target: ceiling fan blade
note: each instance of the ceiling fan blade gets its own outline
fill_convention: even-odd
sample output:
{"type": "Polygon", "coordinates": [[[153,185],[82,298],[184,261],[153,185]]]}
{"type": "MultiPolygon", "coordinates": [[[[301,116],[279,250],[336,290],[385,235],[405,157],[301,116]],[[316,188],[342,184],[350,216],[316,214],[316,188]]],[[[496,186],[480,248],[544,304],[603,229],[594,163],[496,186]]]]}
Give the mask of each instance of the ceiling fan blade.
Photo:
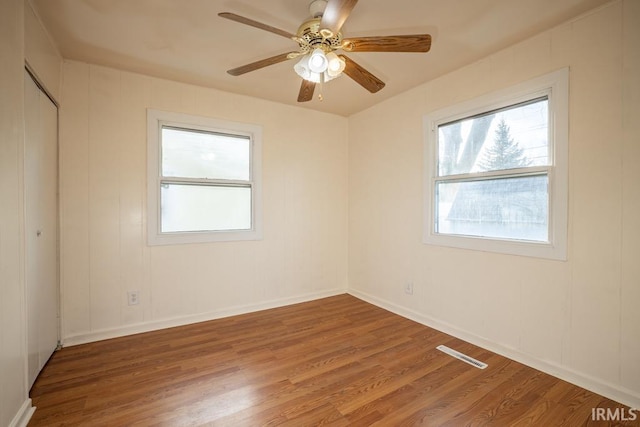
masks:
{"type": "Polygon", "coordinates": [[[343,41],[342,47],[345,51],[352,52],[429,52],[431,45],[431,36],[428,34],[419,34],[417,35],[382,36],[351,38],[343,41]]]}
{"type": "Polygon", "coordinates": [[[345,60],[345,66],[344,73],[366,89],[373,93],[375,93],[382,89],[386,84],[351,59],[343,55],[339,56],[345,60]]]}
{"type": "Polygon", "coordinates": [[[300,102],[305,102],[310,101],[313,97],[313,95],[316,83],[303,79],[300,89],[297,101],[300,102]]]}
{"type": "Polygon", "coordinates": [[[227,71],[227,73],[233,76],[238,76],[249,72],[285,61],[289,59],[289,53],[284,53],[279,55],[264,59],[232,69],[227,71]]]}
{"type": "Polygon", "coordinates": [[[357,0],[329,0],[322,17],[320,25],[320,29],[332,31],[330,33],[337,34],[340,30],[357,2],[357,0]]]}
{"type": "Polygon", "coordinates": [[[237,22],[257,28],[291,39],[295,35],[288,32],[254,20],[232,13],[227,12],[223,12],[218,14],[218,16],[237,22]]]}

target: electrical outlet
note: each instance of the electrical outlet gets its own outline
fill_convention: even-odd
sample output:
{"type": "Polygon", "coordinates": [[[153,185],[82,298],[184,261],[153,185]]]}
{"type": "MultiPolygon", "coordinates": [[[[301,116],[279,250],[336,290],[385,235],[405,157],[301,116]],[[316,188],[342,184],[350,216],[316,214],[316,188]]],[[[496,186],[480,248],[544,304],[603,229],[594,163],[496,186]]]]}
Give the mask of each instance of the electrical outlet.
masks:
{"type": "Polygon", "coordinates": [[[134,305],[138,305],[139,303],[139,291],[135,290],[133,291],[129,291],[127,292],[128,300],[128,304],[129,306],[134,305]]]}
{"type": "Polygon", "coordinates": [[[405,293],[409,295],[413,295],[413,283],[411,282],[406,282],[405,285],[404,289],[405,293]]]}

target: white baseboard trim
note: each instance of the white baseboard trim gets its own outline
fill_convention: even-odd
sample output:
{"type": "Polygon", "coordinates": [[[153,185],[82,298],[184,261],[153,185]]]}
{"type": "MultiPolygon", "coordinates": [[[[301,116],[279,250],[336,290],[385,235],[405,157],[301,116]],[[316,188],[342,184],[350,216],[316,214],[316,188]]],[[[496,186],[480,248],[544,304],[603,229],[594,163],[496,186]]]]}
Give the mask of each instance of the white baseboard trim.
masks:
{"type": "Polygon", "coordinates": [[[640,410],[640,394],[631,390],[609,383],[563,366],[542,360],[513,348],[506,347],[444,322],[381,298],[376,297],[367,293],[353,289],[349,289],[348,294],[394,313],[488,350],[528,366],[586,389],[628,406],[633,409],[640,410]]]}
{"type": "Polygon", "coordinates": [[[36,408],[32,406],[32,402],[30,398],[27,398],[23,403],[20,409],[13,419],[9,425],[9,427],[26,427],[32,416],[36,408]]]}
{"type": "Polygon", "coordinates": [[[297,296],[271,300],[253,304],[242,305],[199,314],[158,320],[112,328],[98,330],[87,333],[80,334],[63,337],[62,341],[63,347],[72,346],[141,333],[212,320],[269,309],[310,301],[323,298],[347,293],[347,289],[335,289],[332,290],[310,293],[297,296]]]}

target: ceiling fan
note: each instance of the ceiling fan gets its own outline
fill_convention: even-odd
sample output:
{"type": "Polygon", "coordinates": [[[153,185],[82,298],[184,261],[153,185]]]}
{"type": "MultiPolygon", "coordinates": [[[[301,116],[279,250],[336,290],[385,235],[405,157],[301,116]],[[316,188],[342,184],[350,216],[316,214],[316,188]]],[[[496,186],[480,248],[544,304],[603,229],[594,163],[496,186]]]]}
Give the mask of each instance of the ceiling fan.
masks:
{"type": "Polygon", "coordinates": [[[295,35],[291,33],[236,14],[227,12],[219,13],[221,17],[270,32],[294,40],[299,46],[298,51],[288,52],[238,67],[227,71],[230,75],[237,76],[291,59],[301,58],[294,67],[295,72],[303,78],[298,97],[298,102],[305,102],[312,99],[316,84],[326,82],[344,73],[373,94],[384,88],[385,83],[344,54],[338,55],[334,51],[341,50],[347,52],[429,52],[431,44],[431,36],[427,34],[344,38],[340,30],[358,1],[356,0],[315,0],[309,5],[312,18],[302,23],[295,35]]]}

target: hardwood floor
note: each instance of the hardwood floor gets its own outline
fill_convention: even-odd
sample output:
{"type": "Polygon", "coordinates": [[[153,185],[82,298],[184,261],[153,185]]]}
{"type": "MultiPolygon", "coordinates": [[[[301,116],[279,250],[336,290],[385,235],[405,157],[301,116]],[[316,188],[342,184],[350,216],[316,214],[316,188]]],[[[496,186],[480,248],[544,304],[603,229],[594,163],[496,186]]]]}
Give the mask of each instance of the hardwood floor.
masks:
{"type": "Polygon", "coordinates": [[[56,352],[37,380],[31,392],[36,411],[28,426],[148,426],[258,426],[262,425],[305,426],[327,425],[340,426],[405,426],[418,425],[441,426],[483,425],[504,426],[561,426],[640,425],[639,421],[611,423],[592,420],[592,408],[628,408],[600,396],[366,303],[347,294],[311,302],[186,326],[66,348],[56,352]],[[435,349],[441,343],[489,364],[486,369],[480,370],[435,349]]]}

